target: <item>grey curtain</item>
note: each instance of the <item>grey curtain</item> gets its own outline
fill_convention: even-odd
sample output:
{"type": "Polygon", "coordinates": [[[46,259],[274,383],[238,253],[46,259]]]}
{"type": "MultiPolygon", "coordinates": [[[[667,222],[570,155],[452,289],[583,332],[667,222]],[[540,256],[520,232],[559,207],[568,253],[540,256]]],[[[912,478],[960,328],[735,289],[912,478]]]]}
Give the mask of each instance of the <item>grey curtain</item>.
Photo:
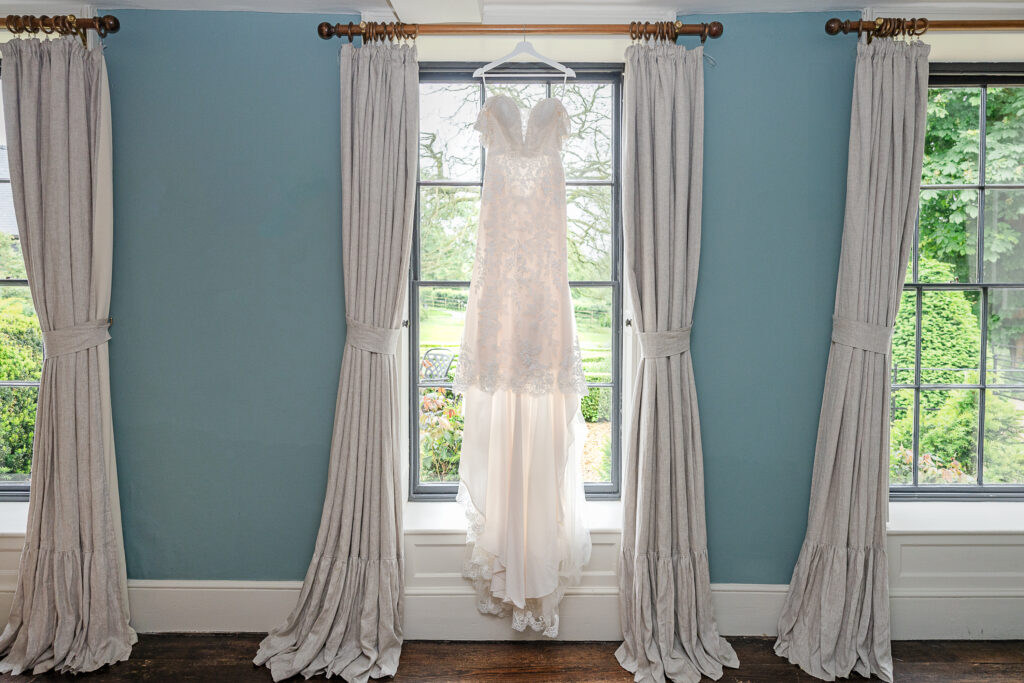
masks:
{"type": "Polygon", "coordinates": [[[928,45],[877,40],[858,45],[851,122],[845,219],[831,343],[815,455],[807,531],[779,621],[776,652],[823,681],[847,676],[853,671],[892,682],[885,526],[888,499],[890,342],[909,254],[913,246],[927,113],[928,45]]]}
{"type": "Polygon", "coordinates": [[[332,440],[326,498],[314,552],[297,605],[285,623],[264,638],[254,662],[269,666],[275,681],[299,674],[307,678],[319,674],[355,681],[395,675],[402,646],[403,570],[400,469],[398,368],[396,354],[406,292],[417,174],[418,68],[414,46],[367,45],[357,49],[345,44],[341,52],[341,155],[343,260],[347,327],[332,440]]]}
{"type": "Polygon", "coordinates": [[[44,357],[35,430],[28,524],[12,612],[0,639],[0,672],[86,672],[128,658],[137,636],[130,627],[113,449],[107,348],[113,226],[109,98],[103,50],[87,51],[75,37],[52,41],[16,40],[0,45],[3,98],[12,189],[20,238],[34,305],[42,329],[44,357]]]}
{"type": "Polygon", "coordinates": [[[624,473],[624,516],[620,573],[620,617],[624,640],[616,655],[623,668],[635,673],[635,681],[698,681],[702,675],[720,679],[724,666],[739,666],[733,648],[719,636],[712,609],[707,556],[702,455],[697,400],[689,343],[700,253],[703,149],[703,48],[686,51],[681,45],[635,45],[627,48],[623,113],[624,128],[623,207],[626,266],[642,357],[634,390],[624,473]]]}

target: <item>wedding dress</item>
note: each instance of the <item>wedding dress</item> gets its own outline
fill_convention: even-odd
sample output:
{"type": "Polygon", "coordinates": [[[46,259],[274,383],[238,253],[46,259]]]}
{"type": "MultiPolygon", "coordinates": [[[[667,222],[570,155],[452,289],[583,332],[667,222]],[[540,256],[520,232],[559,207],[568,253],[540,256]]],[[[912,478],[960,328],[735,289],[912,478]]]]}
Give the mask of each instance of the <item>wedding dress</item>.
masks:
{"type": "Polygon", "coordinates": [[[470,522],[464,576],[475,583],[480,612],[501,615],[512,612],[512,627],[522,632],[527,626],[554,638],[558,632],[558,606],[567,586],[577,582],[591,551],[590,536],[583,520],[584,492],[580,462],[586,433],[579,402],[586,390],[568,282],[565,182],[559,151],[569,133],[569,118],[559,99],[542,99],[529,113],[525,134],[518,105],[507,95],[488,97],[475,125],[487,152],[476,256],[471,282],[465,328],[455,379],[455,389],[463,394],[464,425],[458,499],[465,505],[470,522]]]}

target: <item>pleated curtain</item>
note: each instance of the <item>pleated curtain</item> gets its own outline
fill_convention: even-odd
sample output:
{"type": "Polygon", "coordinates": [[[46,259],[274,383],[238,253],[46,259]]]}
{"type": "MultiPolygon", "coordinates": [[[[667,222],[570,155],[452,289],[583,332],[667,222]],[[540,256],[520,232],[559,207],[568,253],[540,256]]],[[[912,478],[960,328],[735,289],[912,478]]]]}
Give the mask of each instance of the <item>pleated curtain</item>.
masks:
{"type": "Polygon", "coordinates": [[[688,50],[672,44],[634,45],[627,49],[624,94],[623,216],[626,268],[642,356],[634,389],[624,472],[624,515],[620,571],[620,617],[624,641],[615,655],[623,667],[635,674],[635,681],[698,681],[702,675],[717,679],[723,675],[723,666],[739,666],[733,648],[719,635],[711,603],[705,522],[703,467],[697,399],[689,343],[700,253],[703,149],[703,48],[688,50]]]}
{"type": "Polygon", "coordinates": [[[272,631],[262,642],[254,663],[269,666],[275,682],[293,676],[339,676],[347,682],[391,676],[396,672],[402,645],[403,571],[400,468],[398,364],[396,354],[406,292],[417,176],[418,70],[415,47],[374,44],[356,48],[346,44],[341,51],[341,156],[343,260],[347,327],[332,440],[326,498],[314,552],[297,605],[285,624],[272,631]]]}
{"type": "Polygon", "coordinates": [[[892,682],[885,523],[888,495],[889,429],[889,371],[891,338],[908,260],[914,241],[927,113],[928,45],[876,40],[858,45],[852,109],[845,219],[831,343],[815,453],[807,531],[780,618],[775,652],[823,681],[847,676],[853,671],[892,682]]]}
{"type": "Polygon", "coordinates": [[[111,418],[108,351],[113,229],[110,104],[103,49],[88,50],[74,37],[51,41],[15,40],[0,45],[0,66],[13,202],[32,298],[42,331],[44,356],[35,427],[28,524],[11,614],[0,638],[0,673],[87,672],[128,658],[137,636],[130,627],[111,418]]]}

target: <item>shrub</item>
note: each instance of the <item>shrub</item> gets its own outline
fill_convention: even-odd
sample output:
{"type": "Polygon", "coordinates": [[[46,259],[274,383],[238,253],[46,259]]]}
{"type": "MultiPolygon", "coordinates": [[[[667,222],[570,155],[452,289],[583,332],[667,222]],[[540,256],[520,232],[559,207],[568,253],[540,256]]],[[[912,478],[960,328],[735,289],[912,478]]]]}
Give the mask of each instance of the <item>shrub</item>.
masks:
{"type": "MultiPolygon", "coordinates": [[[[929,341],[922,347],[921,368],[977,368],[980,351],[980,327],[976,305],[959,292],[927,292],[922,301],[922,313],[923,337],[929,341]]],[[[901,309],[894,327],[892,347],[893,364],[903,368],[913,368],[915,348],[915,311],[901,309]]],[[[921,256],[919,270],[922,278],[932,282],[953,280],[953,266],[921,256]]],[[[965,383],[977,381],[976,371],[967,378],[962,370],[929,370],[928,383],[965,383]]],[[[944,392],[922,392],[922,410],[937,410],[946,399],[944,392]]],[[[893,410],[909,408],[908,399],[898,395],[894,400],[893,410]]]]}
{"type": "Polygon", "coordinates": [[[581,411],[586,422],[606,422],[611,420],[611,390],[608,388],[591,387],[587,395],[582,398],[581,405],[581,411]]]}
{"type": "Polygon", "coordinates": [[[424,390],[421,398],[419,422],[420,426],[420,480],[430,482],[457,481],[464,423],[461,404],[463,396],[448,389],[439,387],[424,390]]]}

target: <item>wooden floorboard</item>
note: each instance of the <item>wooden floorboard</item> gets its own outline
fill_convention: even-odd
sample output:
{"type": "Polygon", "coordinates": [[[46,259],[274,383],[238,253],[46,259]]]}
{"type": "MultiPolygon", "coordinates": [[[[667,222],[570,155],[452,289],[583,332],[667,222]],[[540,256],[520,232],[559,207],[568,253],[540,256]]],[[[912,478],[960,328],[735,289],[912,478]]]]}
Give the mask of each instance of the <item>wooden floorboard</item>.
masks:
{"type": "MultiPolygon", "coordinates": [[[[478,681],[483,682],[629,682],[633,677],[618,666],[614,653],[617,643],[571,642],[520,642],[516,643],[411,641],[404,645],[400,669],[394,680],[401,682],[478,681]]],[[[130,660],[92,674],[78,676],[47,674],[43,675],[0,676],[0,683],[55,683],[61,681],[84,683],[170,682],[265,683],[272,681],[268,669],[251,665],[261,634],[167,634],[141,636],[130,660]]],[[[1024,683],[1024,641],[897,641],[893,643],[895,678],[899,683],[1024,683]]],[[[810,683],[817,680],[772,653],[772,638],[730,638],[742,664],[740,669],[726,670],[721,683],[810,683]]],[[[852,680],[865,680],[855,674],[852,680]]]]}

